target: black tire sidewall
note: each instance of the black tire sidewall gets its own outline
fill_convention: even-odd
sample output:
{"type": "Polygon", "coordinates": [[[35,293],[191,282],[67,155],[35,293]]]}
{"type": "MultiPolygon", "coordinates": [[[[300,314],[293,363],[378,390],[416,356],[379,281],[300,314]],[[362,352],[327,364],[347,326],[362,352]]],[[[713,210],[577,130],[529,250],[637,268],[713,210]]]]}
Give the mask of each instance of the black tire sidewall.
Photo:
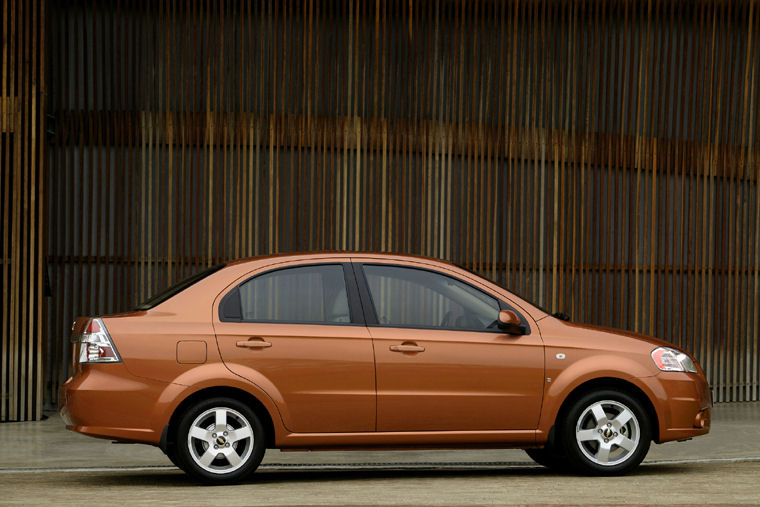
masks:
{"type": "Polygon", "coordinates": [[[245,404],[233,398],[221,397],[215,397],[197,402],[188,408],[181,417],[175,435],[175,446],[173,454],[177,461],[177,465],[193,478],[205,484],[215,484],[220,485],[238,482],[254,472],[263,458],[266,448],[266,436],[261,422],[253,410],[245,404]],[[209,472],[200,467],[193,459],[187,445],[187,436],[191,425],[196,418],[205,411],[217,407],[223,407],[230,408],[238,412],[248,420],[252,428],[254,439],[253,449],[246,463],[235,471],[225,474],[217,474],[209,472]]]}
{"type": "Polygon", "coordinates": [[[646,455],[649,449],[651,441],[651,423],[647,412],[639,400],[625,392],[605,389],[590,392],[582,396],[573,403],[565,414],[561,423],[561,443],[568,461],[573,470],[583,474],[592,475],[621,475],[627,473],[639,465],[646,455]],[[620,402],[633,412],[639,424],[639,442],[632,456],[620,464],[609,466],[600,465],[588,459],[578,445],[575,435],[575,426],[582,412],[592,404],[603,400],[610,400],[620,402]]]}

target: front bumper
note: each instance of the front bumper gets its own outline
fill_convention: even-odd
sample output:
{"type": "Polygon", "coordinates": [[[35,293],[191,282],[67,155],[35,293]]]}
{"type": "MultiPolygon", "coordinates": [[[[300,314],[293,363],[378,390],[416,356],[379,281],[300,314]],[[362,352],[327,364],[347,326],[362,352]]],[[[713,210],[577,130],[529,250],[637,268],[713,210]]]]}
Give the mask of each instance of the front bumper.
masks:
{"type": "Polygon", "coordinates": [[[709,386],[703,373],[662,372],[652,378],[652,386],[655,395],[654,400],[659,419],[659,432],[658,443],[675,440],[682,440],[706,434],[710,431],[712,399],[709,386]]]}
{"type": "Polygon", "coordinates": [[[63,384],[59,391],[59,411],[67,429],[99,438],[155,444],[159,442],[163,426],[160,421],[155,421],[151,410],[162,390],[162,386],[157,383],[137,378],[127,372],[125,366],[121,364],[82,365],[81,370],[63,384]]]}

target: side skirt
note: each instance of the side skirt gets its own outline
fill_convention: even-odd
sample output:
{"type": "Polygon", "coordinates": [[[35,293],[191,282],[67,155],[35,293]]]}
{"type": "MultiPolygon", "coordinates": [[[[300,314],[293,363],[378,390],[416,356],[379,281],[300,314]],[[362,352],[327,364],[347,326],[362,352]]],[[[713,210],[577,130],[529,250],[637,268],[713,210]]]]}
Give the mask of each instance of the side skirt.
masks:
{"type": "Polygon", "coordinates": [[[404,449],[446,449],[469,448],[513,448],[534,447],[536,443],[536,430],[503,430],[499,431],[466,431],[462,432],[446,431],[392,432],[321,433],[289,433],[277,439],[275,447],[285,450],[307,450],[404,449]]]}

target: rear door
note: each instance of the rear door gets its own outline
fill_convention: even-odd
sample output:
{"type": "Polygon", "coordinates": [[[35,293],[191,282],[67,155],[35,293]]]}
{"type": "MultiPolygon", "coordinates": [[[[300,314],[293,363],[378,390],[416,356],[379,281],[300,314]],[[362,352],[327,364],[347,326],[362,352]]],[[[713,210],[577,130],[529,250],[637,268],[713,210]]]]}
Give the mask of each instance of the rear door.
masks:
{"type": "Polygon", "coordinates": [[[506,334],[497,328],[496,321],[502,303],[494,296],[451,275],[417,266],[382,263],[356,264],[356,270],[364,305],[374,310],[366,316],[375,347],[378,403],[378,431],[532,430],[537,427],[542,397],[543,379],[543,345],[534,323],[529,323],[529,317],[521,317],[530,333],[519,336],[506,334]]]}
{"type": "Polygon", "coordinates": [[[254,272],[218,298],[215,307],[214,324],[221,356],[231,371],[249,380],[268,392],[278,405],[286,427],[295,433],[375,431],[375,385],[372,341],[364,324],[352,271],[347,259],[336,259],[329,262],[281,264],[254,272]]]}

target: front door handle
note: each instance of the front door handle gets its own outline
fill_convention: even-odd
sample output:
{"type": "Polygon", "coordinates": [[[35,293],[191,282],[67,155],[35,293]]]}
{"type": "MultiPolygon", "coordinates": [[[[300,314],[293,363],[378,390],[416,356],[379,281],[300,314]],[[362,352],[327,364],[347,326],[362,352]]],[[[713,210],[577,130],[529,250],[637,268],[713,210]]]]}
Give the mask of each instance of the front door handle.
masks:
{"type": "Polygon", "coordinates": [[[252,337],[248,340],[242,341],[237,341],[236,344],[237,347],[250,348],[267,348],[273,345],[269,342],[265,341],[259,337],[252,337]]]}
{"type": "Polygon", "coordinates": [[[412,344],[390,345],[389,350],[396,352],[421,352],[425,351],[425,348],[416,344],[410,343],[412,344]]]}

